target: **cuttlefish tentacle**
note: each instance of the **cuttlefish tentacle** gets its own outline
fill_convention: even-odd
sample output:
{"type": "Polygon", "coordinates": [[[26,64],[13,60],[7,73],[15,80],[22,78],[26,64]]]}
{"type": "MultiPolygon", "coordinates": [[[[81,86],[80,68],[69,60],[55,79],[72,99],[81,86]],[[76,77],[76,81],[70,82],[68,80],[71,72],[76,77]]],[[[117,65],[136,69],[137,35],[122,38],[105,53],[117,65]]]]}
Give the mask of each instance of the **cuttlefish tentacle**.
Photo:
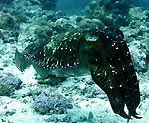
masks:
{"type": "Polygon", "coordinates": [[[100,70],[101,68],[97,69],[96,71],[92,71],[91,75],[93,79],[93,80],[107,95],[110,102],[112,108],[114,112],[115,113],[116,113],[125,118],[130,118],[126,113],[124,110],[125,101],[123,99],[120,93],[119,92],[119,91],[109,79],[104,75],[102,74],[106,74],[104,73],[101,74],[100,70]],[[104,78],[102,77],[100,76],[104,76],[104,78]]]}
{"type": "Polygon", "coordinates": [[[90,32],[95,38],[94,34],[95,35],[99,37],[96,42],[88,42],[87,40],[80,46],[84,46],[83,50],[80,51],[81,56],[85,56],[86,59],[82,62],[87,65],[91,72],[91,75],[94,81],[107,95],[109,99],[112,108],[114,112],[125,118],[126,118],[130,119],[132,115],[136,118],[141,118],[137,116],[136,115],[136,107],[137,109],[139,102],[140,104],[140,99],[139,84],[137,80],[134,68],[132,64],[131,57],[127,45],[124,41],[123,38],[124,38],[123,34],[120,30],[112,29],[106,29],[103,31],[90,32]],[[127,109],[128,107],[129,114],[125,114],[124,107],[126,103],[127,109]],[[103,72],[101,72],[101,68],[103,72]],[[95,67],[90,67],[93,66],[95,67]]]}
{"type": "MultiPolygon", "coordinates": [[[[105,37],[103,32],[102,31],[96,32],[90,32],[93,36],[95,35],[97,36],[98,34],[98,38],[96,42],[90,42],[86,41],[82,42],[80,50],[81,61],[85,63],[88,68],[91,72],[91,75],[94,82],[106,93],[108,97],[112,108],[114,112],[125,118],[130,118],[126,113],[124,110],[125,102],[125,101],[120,92],[119,87],[119,81],[118,81],[114,78],[113,73],[111,69],[111,65],[109,64],[108,59],[110,59],[114,57],[110,56],[113,52],[111,47],[109,45],[111,44],[106,41],[109,40],[105,37]],[[106,46],[102,44],[104,44],[105,42],[106,46]],[[87,59],[82,59],[85,58],[87,59]]],[[[108,37],[110,40],[111,38],[112,37],[108,37]]],[[[109,36],[108,34],[107,36],[109,36]]]]}
{"type": "Polygon", "coordinates": [[[113,31],[108,31],[107,30],[106,35],[112,36],[111,41],[112,43],[113,59],[109,59],[109,61],[108,61],[112,66],[116,72],[118,74],[114,74],[116,80],[120,82],[119,84],[120,88],[121,95],[122,95],[125,100],[125,102],[129,112],[129,115],[130,117],[133,116],[136,118],[142,118],[137,116],[136,115],[136,109],[138,106],[140,102],[140,98],[139,85],[135,72],[134,66],[133,66],[129,50],[127,46],[127,45],[123,39],[124,36],[123,36],[121,31],[117,30],[113,30],[120,36],[113,35],[113,31]]]}

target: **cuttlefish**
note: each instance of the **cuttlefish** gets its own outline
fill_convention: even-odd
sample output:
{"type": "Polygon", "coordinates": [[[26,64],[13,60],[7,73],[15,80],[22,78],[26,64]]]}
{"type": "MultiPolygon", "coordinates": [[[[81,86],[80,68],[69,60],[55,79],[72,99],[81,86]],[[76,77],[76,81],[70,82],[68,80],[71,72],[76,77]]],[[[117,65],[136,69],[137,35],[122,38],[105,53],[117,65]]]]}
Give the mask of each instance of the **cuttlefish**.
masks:
{"type": "Polygon", "coordinates": [[[50,41],[40,42],[33,43],[26,47],[26,49],[21,53],[16,49],[15,55],[15,59],[16,65],[20,71],[24,71],[28,66],[32,65],[38,74],[39,74],[44,78],[50,77],[51,74],[57,77],[74,77],[86,75],[91,75],[93,80],[107,95],[114,113],[118,114],[124,118],[131,119],[132,116],[136,118],[142,118],[137,116],[136,109],[140,102],[140,96],[139,85],[131,58],[131,56],[127,45],[124,40],[124,36],[121,30],[113,28],[106,28],[104,29],[89,29],[82,31],[74,31],[62,33],[51,37],[50,41]],[[128,110],[128,115],[124,110],[125,104],[128,110]]]}

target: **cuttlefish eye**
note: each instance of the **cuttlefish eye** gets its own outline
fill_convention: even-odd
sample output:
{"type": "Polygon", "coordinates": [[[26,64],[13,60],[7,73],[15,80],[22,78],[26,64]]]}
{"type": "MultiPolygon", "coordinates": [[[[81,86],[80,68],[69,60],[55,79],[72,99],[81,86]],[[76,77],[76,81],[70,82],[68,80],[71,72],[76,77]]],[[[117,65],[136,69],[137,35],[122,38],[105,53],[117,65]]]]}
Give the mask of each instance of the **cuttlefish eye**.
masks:
{"type": "Polygon", "coordinates": [[[86,41],[90,41],[93,42],[98,40],[99,36],[97,32],[93,31],[87,31],[85,32],[84,33],[84,39],[85,37],[86,41]]]}

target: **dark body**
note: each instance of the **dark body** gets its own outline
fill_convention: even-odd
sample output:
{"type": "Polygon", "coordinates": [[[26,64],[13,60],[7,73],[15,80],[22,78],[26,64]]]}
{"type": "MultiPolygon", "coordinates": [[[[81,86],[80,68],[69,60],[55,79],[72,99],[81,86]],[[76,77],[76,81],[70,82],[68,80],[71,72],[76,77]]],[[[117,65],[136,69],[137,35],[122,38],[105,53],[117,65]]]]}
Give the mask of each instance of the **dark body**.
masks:
{"type": "Polygon", "coordinates": [[[16,66],[22,71],[28,66],[32,64],[36,71],[43,77],[47,77],[50,75],[54,75],[58,77],[70,77],[87,75],[91,75],[93,80],[107,95],[109,99],[112,108],[114,112],[125,118],[131,119],[131,115],[136,118],[141,118],[137,116],[136,109],[140,102],[140,97],[139,84],[136,76],[134,67],[132,63],[130,53],[126,43],[123,39],[124,38],[123,33],[119,30],[106,28],[104,29],[100,29],[88,30],[81,32],[78,31],[68,32],[51,37],[50,42],[35,43],[30,45],[21,53],[16,50],[15,58],[16,62],[16,66]],[[125,104],[130,114],[126,114],[124,110],[125,104]]]}

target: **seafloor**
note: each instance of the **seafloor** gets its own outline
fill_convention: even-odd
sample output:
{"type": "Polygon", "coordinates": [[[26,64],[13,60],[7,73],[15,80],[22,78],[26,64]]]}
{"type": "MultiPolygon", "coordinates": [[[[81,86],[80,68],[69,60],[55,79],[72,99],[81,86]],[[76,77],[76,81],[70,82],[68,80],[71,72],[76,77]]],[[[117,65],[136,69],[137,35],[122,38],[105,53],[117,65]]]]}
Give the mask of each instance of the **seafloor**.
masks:
{"type": "MultiPolygon", "coordinates": [[[[85,28],[87,24],[98,24],[101,26],[106,25],[102,18],[103,23],[99,21],[96,17],[104,13],[100,12],[96,13],[93,8],[93,13],[87,6],[85,13],[82,9],[82,13],[87,15],[78,15],[66,16],[64,12],[58,11],[54,12],[55,4],[50,1],[46,0],[46,4],[40,0],[1,0],[0,5],[0,123],[126,123],[127,120],[113,113],[107,97],[101,89],[92,81],[90,76],[86,76],[77,78],[68,78],[64,81],[60,83],[47,84],[47,83],[41,81],[32,66],[28,68],[23,72],[19,71],[14,62],[14,55],[17,48],[21,52],[29,44],[35,40],[47,39],[54,34],[57,34],[67,30],[69,27],[78,28],[76,27],[85,28]],[[49,100],[47,96],[53,96],[49,100]],[[47,4],[52,7],[47,8],[47,4]],[[95,14],[92,18],[90,14],[95,14]],[[57,101],[60,103],[56,105],[57,101]]],[[[141,102],[136,112],[143,118],[139,119],[132,118],[129,123],[149,123],[149,69],[148,71],[149,63],[149,10],[138,7],[130,7],[129,14],[130,18],[129,23],[119,27],[123,32],[131,53],[140,86],[141,98],[141,102]]],[[[91,4],[90,7],[95,7],[98,11],[101,9],[96,6],[98,4],[91,4]]]]}

